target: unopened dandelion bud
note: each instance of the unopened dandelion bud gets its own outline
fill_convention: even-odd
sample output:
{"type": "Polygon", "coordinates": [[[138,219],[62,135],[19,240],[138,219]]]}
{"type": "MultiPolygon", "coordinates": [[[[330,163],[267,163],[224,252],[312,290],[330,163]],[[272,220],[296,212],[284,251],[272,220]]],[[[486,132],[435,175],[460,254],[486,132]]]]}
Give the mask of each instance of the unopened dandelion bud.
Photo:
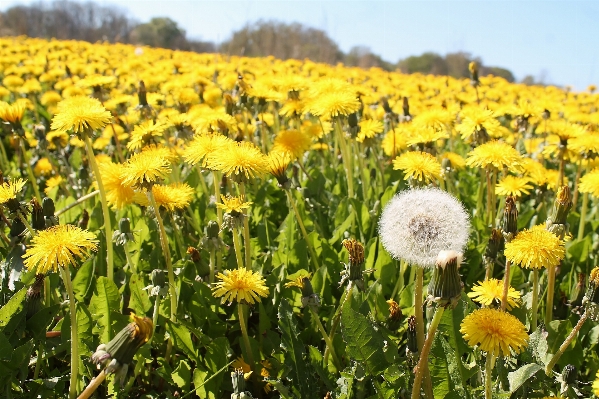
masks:
{"type": "Polygon", "coordinates": [[[455,251],[441,251],[438,255],[432,278],[428,286],[428,300],[431,302],[436,302],[438,306],[454,308],[461,296],[463,284],[458,270],[462,260],[462,254],[455,251]]]}
{"type": "Polygon", "coordinates": [[[387,326],[391,331],[395,331],[399,329],[403,316],[401,309],[397,303],[393,300],[386,301],[389,306],[389,316],[387,320],[387,326]]]}
{"type": "Polygon", "coordinates": [[[42,201],[43,215],[46,217],[54,216],[55,212],[55,206],[54,202],[51,198],[47,197],[44,197],[42,201]]]}
{"type": "Polygon", "coordinates": [[[138,94],[138,99],[139,107],[148,107],[149,105],[147,101],[147,93],[144,81],[142,79],[139,83],[138,94]]]}
{"type": "Polygon", "coordinates": [[[187,254],[190,255],[190,259],[195,263],[199,263],[201,259],[201,257],[200,253],[197,248],[189,246],[187,250],[187,254]]]}
{"type": "Polygon", "coordinates": [[[407,350],[412,353],[417,353],[418,351],[417,339],[416,324],[416,320],[415,316],[411,316],[408,318],[407,339],[407,350]]]}
{"type": "Polygon", "coordinates": [[[82,212],[80,219],[78,223],[78,227],[85,230],[87,227],[89,222],[90,216],[87,210],[84,209],[82,212]]]}
{"type": "Polygon", "coordinates": [[[115,244],[123,247],[126,243],[135,241],[135,238],[131,228],[130,220],[127,218],[121,218],[119,221],[119,229],[114,231],[113,234],[112,239],[115,244]]]}
{"type": "Polygon", "coordinates": [[[499,251],[500,251],[503,243],[503,236],[500,230],[494,228],[491,232],[485,252],[484,257],[490,259],[496,259],[499,251]]]}
{"type": "Polygon", "coordinates": [[[562,377],[563,381],[567,384],[573,384],[577,381],[578,373],[577,369],[574,365],[570,364],[569,364],[564,367],[562,374],[562,377]]]}
{"type": "Polygon", "coordinates": [[[39,311],[41,307],[41,296],[45,275],[43,274],[37,274],[35,277],[35,281],[28,289],[26,294],[26,298],[27,318],[31,317],[39,311]]]}
{"type": "Polygon", "coordinates": [[[116,380],[122,383],[127,372],[128,366],[132,361],[135,354],[139,348],[149,341],[153,332],[153,325],[152,320],[146,317],[138,317],[132,314],[132,321],[115,336],[109,343],[99,345],[91,358],[92,362],[100,366],[105,367],[106,374],[115,374],[116,380]]]}
{"type": "Polygon", "coordinates": [[[245,378],[244,373],[242,369],[236,369],[235,371],[231,372],[231,376],[233,388],[233,394],[231,395],[231,399],[254,399],[250,392],[245,391],[245,378]]]}
{"type": "Polygon", "coordinates": [[[46,226],[42,207],[37,200],[38,199],[33,198],[30,202],[32,206],[32,212],[31,216],[33,221],[31,222],[32,226],[35,230],[43,230],[46,226]]]}
{"type": "Polygon", "coordinates": [[[348,114],[348,118],[349,132],[352,137],[356,137],[357,133],[361,130],[358,124],[358,116],[355,112],[349,115],[348,114]]]}
{"type": "Polygon", "coordinates": [[[301,300],[302,304],[302,307],[310,306],[311,307],[320,307],[320,299],[318,294],[314,293],[309,277],[303,277],[301,280],[301,284],[302,296],[301,300]]]}
{"type": "Polygon", "coordinates": [[[411,118],[411,116],[409,108],[409,102],[408,98],[404,96],[403,99],[402,105],[404,116],[405,119],[411,118]]]}
{"type": "Polygon", "coordinates": [[[516,206],[515,197],[511,196],[507,196],[506,198],[504,214],[502,230],[504,237],[505,241],[508,242],[516,236],[518,229],[517,223],[518,221],[518,211],[516,206]]]}
{"type": "Polygon", "coordinates": [[[569,212],[573,205],[571,192],[568,186],[566,185],[560,188],[558,192],[551,212],[547,219],[546,225],[548,230],[552,232],[562,239],[563,239],[567,231],[567,217],[569,212]]]}
{"type": "Polygon", "coordinates": [[[25,225],[23,223],[20,218],[16,218],[12,220],[12,225],[10,229],[9,236],[17,241],[18,241],[23,233],[26,229],[25,225]]]}
{"type": "Polygon", "coordinates": [[[469,69],[471,76],[471,83],[474,87],[480,83],[479,81],[479,77],[478,64],[473,61],[469,63],[469,69]]]}
{"type": "Polygon", "coordinates": [[[217,222],[215,221],[209,221],[206,228],[206,234],[208,238],[217,238],[219,234],[220,230],[220,228],[217,222]]]}
{"type": "Polygon", "coordinates": [[[591,270],[586,293],[582,303],[585,307],[590,319],[594,321],[599,321],[599,267],[596,267],[591,270]]]}
{"type": "Polygon", "coordinates": [[[151,273],[150,277],[151,281],[154,286],[162,287],[165,286],[166,282],[166,275],[164,271],[160,269],[154,269],[151,273]]]}
{"type": "Polygon", "coordinates": [[[363,285],[363,270],[362,270],[364,263],[364,248],[362,244],[353,238],[344,240],[341,244],[345,247],[349,254],[349,262],[345,265],[345,269],[341,273],[342,276],[341,285],[347,280],[355,282],[361,289],[363,285]]]}
{"type": "Polygon", "coordinates": [[[392,110],[389,104],[387,99],[386,98],[382,98],[384,99],[381,99],[381,105],[384,110],[386,114],[391,114],[392,112],[392,110]]]}

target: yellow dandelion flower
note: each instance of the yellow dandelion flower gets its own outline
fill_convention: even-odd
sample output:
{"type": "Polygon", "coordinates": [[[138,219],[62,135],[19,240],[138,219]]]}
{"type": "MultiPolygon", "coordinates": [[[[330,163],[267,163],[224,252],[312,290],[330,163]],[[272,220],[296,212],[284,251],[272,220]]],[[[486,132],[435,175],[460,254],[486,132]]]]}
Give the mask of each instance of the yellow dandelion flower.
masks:
{"type": "Polygon", "coordinates": [[[6,122],[13,123],[17,123],[21,121],[23,117],[24,113],[26,109],[26,103],[23,101],[17,101],[12,104],[8,104],[4,102],[0,102],[0,118],[6,122]]]}
{"type": "Polygon", "coordinates": [[[295,159],[300,157],[311,147],[312,140],[309,136],[302,132],[294,129],[290,130],[281,130],[275,138],[272,150],[274,152],[279,152],[284,153],[290,156],[290,158],[295,159]]]}
{"type": "Polygon", "coordinates": [[[235,359],[231,365],[231,366],[237,370],[237,369],[241,369],[245,375],[251,372],[251,366],[245,362],[243,356],[242,356],[235,359]]]}
{"type": "Polygon", "coordinates": [[[354,92],[347,90],[342,91],[334,91],[324,92],[320,95],[312,99],[306,106],[306,110],[314,115],[328,120],[333,117],[349,115],[357,111],[361,108],[361,103],[354,92]]]}
{"type": "Polygon", "coordinates": [[[123,179],[124,165],[110,162],[99,162],[99,170],[104,187],[106,191],[106,199],[108,204],[115,209],[121,209],[128,204],[133,203],[136,197],[136,193],[130,185],[123,183],[123,179]]]}
{"type": "Polygon", "coordinates": [[[446,130],[451,123],[454,118],[450,111],[445,109],[434,108],[425,111],[421,113],[414,117],[413,122],[414,127],[418,129],[426,130],[430,129],[435,130],[446,130]]]}
{"type": "Polygon", "coordinates": [[[597,396],[599,396],[599,370],[596,375],[595,379],[592,385],[593,393],[597,396]]]}
{"type": "Polygon", "coordinates": [[[246,202],[244,196],[236,197],[228,195],[227,196],[221,195],[222,204],[218,203],[216,205],[218,208],[223,209],[225,213],[236,214],[234,213],[240,214],[245,210],[243,209],[248,209],[253,202],[248,201],[246,202]]]}
{"type": "MultiPolygon", "coordinates": [[[[185,183],[173,183],[168,185],[164,185],[156,184],[152,186],[152,192],[158,206],[162,206],[168,210],[171,211],[184,208],[189,205],[192,199],[194,191],[190,186],[185,183]]],[[[148,206],[149,202],[146,196],[139,196],[136,201],[141,205],[148,206]]]]}
{"type": "Polygon", "coordinates": [[[522,163],[522,158],[518,151],[506,143],[498,141],[491,141],[477,147],[469,153],[466,160],[466,164],[471,167],[478,167],[485,168],[491,166],[501,169],[505,167],[512,171],[519,171],[522,163]]]}
{"type": "Polygon", "coordinates": [[[496,184],[495,192],[497,195],[521,197],[524,194],[529,194],[530,190],[534,187],[529,184],[529,179],[526,177],[519,177],[508,175],[496,184]]]}
{"type": "Polygon", "coordinates": [[[441,165],[435,157],[427,153],[415,151],[411,151],[403,154],[393,160],[393,166],[395,170],[402,170],[404,173],[404,179],[406,180],[410,178],[417,180],[426,184],[430,182],[434,179],[442,179],[442,174],[441,165]]]}
{"type": "Polygon", "coordinates": [[[325,143],[314,143],[311,147],[312,150],[316,150],[325,151],[329,149],[329,145],[325,143]]]}
{"type": "Polygon", "coordinates": [[[260,300],[259,297],[267,297],[269,293],[268,287],[266,287],[265,282],[260,273],[245,269],[234,269],[236,270],[226,271],[223,273],[218,273],[217,277],[221,280],[214,284],[213,293],[213,297],[222,297],[222,303],[235,301],[240,302],[244,301],[245,303],[252,304],[260,300]]]}
{"type": "Polygon", "coordinates": [[[268,161],[265,155],[253,144],[249,142],[231,142],[224,146],[217,148],[207,160],[207,167],[211,169],[218,170],[227,176],[240,179],[248,179],[257,177],[268,173],[268,161]]]}
{"type": "Polygon", "coordinates": [[[507,260],[522,267],[532,268],[553,267],[557,266],[564,257],[565,253],[564,241],[559,239],[556,235],[546,230],[544,225],[538,225],[529,230],[523,230],[517,234],[515,238],[510,242],[505,244],[504,254],[507,260]]]}
{"type": "Polygon", "coordinates": [[[22,190],[26,183],[26,181],[22,179],[14,179],[14,180],[2,183],[0,186],[0,204],[5,204],[11,200],[15,200],[18,193],[22,190]]]}
{"type": "Polygon", "coordinates": [[[127,149],[131,151],[139,149],[146,145],[156,143],[158,138],[163,138],[165,130],[172,126],[170,123],[159,121],[155,123],[152,119],[136,126],[131,134],[130,140],[127,144],[127,149]]]}
{"type": "Polygon", "coordinates": [[[356,138],[356,141],[361,143],[368,139],[375,137],[378,134],[384,132],[384,126],[382,122],[378,120],[368,119],[359,122],[360,130],[356,138]]]}
{"type": "MultiPolygon", "coordinates": [[[[481,304],[487,307],[492,306],[497,306],[501,304],[503,292],[503,281],[495,279],[490,279],[478,283],[472,288],[472,292],[467,294],[473,301],[481,304]]],[[[506,306],[507,310],[510,310],[514,307],[519,307],[521,298],[520,293],[510,286],[508,290],[508,297],[506,306]]]]}
{"type": "Polygon", "coordinates": [[[267,155],[269,167],[268,165],[269,172],[278,180],[279,184],[284,184],[287,180],[286,171],[288,166],[291,161],[290,156],[286,153],[278,152],[272,152],[267,155]]]}
{"type": "Polygon", "coordinates": [[[496,356],[509,356],[512,352],[519,353],[527,346],[528,336],[525,326],[514,316],[503,311],[490,308],[485,308],[476,310],[465,317],[461,324],[460,332],[471,347],[477,346],[483,351],[496,356]]]}
{"type": "Polygon", "coordinates": [[[46,134],[46,139],[49,143],[48,148],[52,150],[60,148],[66,147],[69,142],[69,136],[66,132],[56,131],[51,131],[46,134]]]}
{"type": "Polygon", "coordinates": [[[108,76],[97,74],[89,75],[82,79],[76,82],[76,86],[84,88],[107,86],[111,85],[112,83],[116,81],[116,76],[108,76]]]}
{"type": "Polygon", "coordinates": [[[233,141],[224,135],[218,134],[204,134],[196,136],[188,145],[183,152],[183,157],[189,164],[194,165],[201,161],[202,161],[201,167],[207,167],[207,160],[213,152],[222,147],[233,143],[233,141]]]}
{"type": "Polygon", "coordinates": [[[461,123],[456,126],[456,130],[465,141],[473,135],[484,133],[491,137],[495,137],[501,125],[497,119],[495,119],[495,114],[492,110],[487,110],[476,107],[468,107],[463,110],[461,114],[461,123]]]}
{"type": "Polygon", "coordinates": [[[460,155],[456,153],[452,152],[446,152],[441,155],[441,159],[447,159],[451,165],[452,168],[456,170],[462,170],[465,168],[466,164],[465,159],[460,155]]]}
{"type": "Polygon", "coordinates": [[[58,92],[54,91],[47,91],[43,93],[40,99],[40,103],[45,106],[47,107],[49,106],[53,106],[59,103],[62,99],[61,95],[58,92]]]}
{"type": "Polygon", "coordinates": [[[302,114],[305,105],[303,101],[298,99],[290,99],[285,102],[279,111],[280,115],[288,117],[298,116],[302,114]]]}
{"type": "Polygon", "coordinates": [[[43,274],[53,271],[57,272],[59,268],[67,268],[71,265],[76,266],[76,258],[84,258],[89,256],[89,251],[96,251],[98,241],[93,233],[72,225],[58,225],[42,231],[39,231],[32,239],[31,244],[23,256],[26,268],[30,270],[35,268],[37,274],[43,274]]]}
{"type": "MultiPolygon", "coordinates": [[[[559,171],[554,169],[548,169],[545,176],[547,180],[546,183],[548,191],[549,190],[556,191],[558,188],[559,171]]],[[[567,185],[569,180],[566,176],[563,176],[563,185],[567,185]]]]}
{"type": "Polygon", "coordinates": [[[95,130],[100,129],[110,122],[112,116],[97,99],[89,97],[79,96],[75,96],[66,99],[57,104],[58,110],[52,121],[51,129],[65,132],[72,129],[75,133],[83,132],[88,129],[95,130]]]}
{"type": "Polygon", "coordinates": [[[595,169],[580,178],[579,191],[582,193],[589,193],[596,197],[599,197],[599,169],[595,169]]]}
{"type": "Polygon", "coordinates": [[[121,175],[123,185],[127,185],[145,190],[158,181],[166,177],[171,170],[169,161],[165,156],[164,151],[159,147],[155,147],[135,154],[125,163],[121,175]]]}
{"type": "Polygon", "coordinates": [[[9,75],[4,78],[2,82],[5,87],[12,91],[14,91],[19,88],[24,84],[24,80],[20,77],[15,75],[9,75]]]}
{"type": "Polygon", "coordinates": [[[588,132],[588,133],[577,136],[573,138],[568,141],[568,149],[578,154],[583,154],[588,156],[593,155],[599,154],[599,134],[595,132],[588,132]]]}
{"type": "Polygon", "coordinates": [[[44,191],[45,195],[49,195],[52,189],[59,186],[64,180],[62,176],[58,175],[50,178],[46,181],[46,187],[44,191]]]}
{"type": "Polygon", "coordinates": [[[388,156],[393,156],[394,154],[398,154],[407,147],[406,139],[409,133],[409,129],[404,125],[400,125],[394,129],[387,132],[382,142],[382,146],[384,153],[388,156]]]}
{"type": "Polygon", "coordinates": [[[48,158],[44,157],[38,160],[34,168],[34,172],[36,176],[40,176],[41,175],[45,176],[49,174],[53,171],[53,167],[51,163],[48,158]]]}

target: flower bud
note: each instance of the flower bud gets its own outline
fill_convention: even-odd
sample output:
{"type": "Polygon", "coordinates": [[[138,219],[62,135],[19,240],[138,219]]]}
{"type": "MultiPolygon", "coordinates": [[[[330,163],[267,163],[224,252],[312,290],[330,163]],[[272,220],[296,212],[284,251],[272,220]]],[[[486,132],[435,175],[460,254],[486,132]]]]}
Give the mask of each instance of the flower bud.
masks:
{"type": "Polygon", "coordinates": [[[54,202],[51,198],[47,197],[43,198],[42,203],[43,215],[46,217],[50,217],[55,215],[55,206],[54,202]]]}
{"type": "Polygon", "coordinates": [[[10,229],[9,236],[17,241],[21,240],[21,235],[26,229],[25,225],[23,223],[20,219],[21,218],[16,218],[12,220],[12,225],[10,229]]]}
{"type": "Polygon", "coordinates": [[[351,239],[346,239],[341,243],[345,247],[349,254],[349,262],[345,264],[345,268],[341,273],[342,277],[340,285],[341,285],[347,280],[355,282],[359,288],[363,288],[363,275],[364,271],[362,270],[364,263],[364,248],[362,244],[353,238],[351,239]]]}
{"type": "Polygon", "coordinates": [[[253,397],[249,392],[245,391],[245,378],[244,373],[242,369],[237,369],[231,373],[232,382],[233,388],[233,394],[231,395],[231,399],[252,399],[253,397]]]}
{"type": "Polygon", "coordinates": [[[517,222],[518,215],[518,211],[516,206],[515,197],[511,196],[507,196],[505,201],[505,205],[503,222],[502,231],[506,242],[510,241],[514,238],[517,233],[518,229],[517,222]]]}
{"type": "Polygon", "coordinates": [[[209,221],[207,226],[206,229],[206,233],[208,238],[217,238],[219,234],[220,230],[220,228],[217,221],[209,221]]]}
{"type": "Polygon", "coordinates": [[[570,305],[573,307],[578,307],[582,305],[583,297],[584,299],[585,293],[586,275],[582,273],[578,274],[577,282],[574,288],[571,292],[570,297],[570,305]]]}
{"type": "Polygon", "coordinates": [[[35,281],[28,289],[26,295],[26,300],[27,318],[31,317],[39,311],[41,307],[41,294],[43,287],[45,275],[43,274],[37,274],[35,277],[35,281]]]}
{"type": "Polygon", "coordinates": [[[135,238],[131,228],[130,220],[127,218],[121,218],[119,221],[119,229],[114,231],[112,238],[113,242],[117,245],[124,246],[126,243],[135,241],[135,238]]]}
{"type": "Polygon", "coordinates": [[[403,315],[399,306],[394,300],[389,300],[385,302],[389,305],[389,316],[387,320],[387,327],[392,331],[396,331],[399,329],[403,315]]]}
{"type": "Polygon", "coordinates": [[[407,339],[407,350],[412,353],[418,353],[417,337],[416,326],[416,320],[415,316],[411,316],[408,318],[407,339]]]}
{"type": "Polygon", "coordinates": [[[302,304],[302,307],[310,306],[311,307],[320,307],[320,299],[318,294],[314,293],[309,277],[303,277],[301,280],[301,284],[302,296],[301,300],[302,304]]]}
{"type": "Polygon", "coordinates": [[[562,240],[567,232],[567,217],[569,212],[573,205],[571,192],[568,186],[566,185],[560,188],[555,199],[552,210],[547,219],[546,225],[547,230],[553,233],[562,240]]]}
{"type": "Polygon", "coordinates": [[[189,254],[191,259],[194,263],[199,263],[201,259],[201,256],[199,251],[195,248],[190,246],[187,250],[187,254],[189,254]]]}
{"type": "Polygon", "coordinates": [[[463,286],[460,275],[458,270],[462,260],[462,254],[451,250],[449,251],[441,251],[438,256],[431,280],[428,286],[428,300],[432,302],[436,302],[438,306],[455,308],[458,301],[461,297],[463,286]]]}
{"type": "Polygon", "coordinates": [[[599,267],[594,267],[591,272],[588,283],[587,291],[583,300],[583,304],[590,319],[594,321],[599,321],[599,267]]]}
{"type": "Polygon", "coordinates": [[[78,227],[85,230],[87,228],[90,217],[88,212],[85,208],[82,212],[80,219],[78,223],[78,227]]]}
{"type": "Polygon", "coordinates": [[[573,365],[569,364],[564,367],[562,374],[563,380],[566,384],[572,384],[576,382],[578,374],[576,367],[573,365]]]}
{"type": "Polygon", "coordinates": [[[152,285],[161,287],[165,286],[166,282],[166,276],[164,270],[158,269],[154,269],[151,273],[150,277],[152,284],[152,285]]]}
{"type": "Polygon", "coordinates": [[[409,102],[408,98],[404,96],[403,99],[402,105],[404,116],[405,119],[411,118],[411,116],[409,108],[409,102]]]}
{"type": "Polygon", "coordinates": [[[39,203],[35,197],[29,202],[32,206],[32,223],[31,221],[32,227],[36,230],[44,230],[46,226],[42,207],[39,203]]]}

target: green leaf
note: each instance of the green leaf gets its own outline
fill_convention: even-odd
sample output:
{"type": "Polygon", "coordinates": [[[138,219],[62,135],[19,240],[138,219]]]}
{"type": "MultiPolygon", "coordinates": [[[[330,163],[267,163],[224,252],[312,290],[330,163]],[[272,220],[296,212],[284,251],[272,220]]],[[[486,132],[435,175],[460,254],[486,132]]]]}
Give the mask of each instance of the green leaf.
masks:
{"type": "MultiPolygon", "coordinates": [[[[211,342],[206,348],[206,353],[204,357],[204,361],[208,369],[211,373],[215,373],[228,363],[228,355],[231,349],[228,339],[224,337],[218,337],[211,342]]],[[[206,391],[213,393],[215,397],[220,397],[222,394],[222,384],[225,374],[219,374],[210,381],[204,384],[206,391]]]]}
{"type": "Polygon", "coordinates": [[[189,391],[189,387],[191,378],[191,369],[189,365],[185,360],[181,360],[178,365],[176,369],[172,372],[172,378],[175,384],[185,392],[189,391]]]}
{"type": "Polygon", "coordinates": [[[517,370],[508,374],[508,378],[510,385],[510,393],[513,393],[517,390],[529,379],[535,375],[538,371],[543,369],[543,367],[537,364],[533,363],[531,364],[527,364],[523,366],[517,370]]]}
{"type": "Polygon", "coordinates": [[[439,337],[435,337],[431,350],[431,353],[429,357],[429,365],[434,394],[435,398],[444,398],[447,394],[453,390],[452,382],[450,378],[449,366],[446,353],[439,337]]]}
{"type": "Polygon", "coordinates": [[[167,323],[167,330],[173,340],[173,343],[175,347],[183,352],[188,356],[195,362],[198,363],[198,356],[194,345],[191,338],[191,334],[186,327],[168,320],[167,323]]]}
{"type": "Polygon", "coordinates": [[[39,340],[45,338],[45,334],[48,327],[60,310],[61,304],[56,304],[49,307],[43,308],[27,320],[26,326],[28,331],[32,334],[35,339],[39,340]]]}
{"type": "Polygon", "coordinates": [[[329,240],[329,244],[333,245],[338,242],[343,235],[347,231],[351,228],[352,224],[355,220],[356,217],[356,213],[352,212],[347,217],[344,222],[339,225],[333,232],[332,236],[329,240]]]}
{"type": "Polygon", "coordinates": [[[112,321],[111,314],[114,310],[118,312],[120,305],[120,296],[116,284],[111,280],[102,276],[97,278],[93,294],[90,303],[89,309],[95,321],[103,328],[101,336],[101,342],[108,342],[114,335],[112,332],[112,321]]]}
{"type": "Polygon", "coordinates": [[[379,330],[374,328],[372,324],[366,317],[352,309],[348,300],[342,309],[341,324],[343,338],[347,346],[347,353],[349,357],[362,363],[370,376],[376,376],[384,371],[390,365],[385,355],[384,349],[386,346],[383,336],[379,330]]]}
{"type": "Polygon", "coordinates": [[[82,264],[82,266],[78,270],[72,282],[76,300],[79,302],[83,302],[93,282],[94,271],[94,263],[92,258],[82,264]]]}
{"type": "Polygon", "coordinates": [[[142,278],[139,275],[135,274],[131,278],[129,285],[129,290],[131,294],[130,302],[129,303],[129,307],[134,310],[136,314],[141,315],[145,314],[151,309],[152,305],[149,298],[147,291],[143,289],[144,285],[142,278]]]}
{"type": "Polygon", "coordinates": [[[313,381],[308,371],[304,358],[305,352],[305,348],[302,342],[299,338],[299,332],[293,318],[293,311],[287,300],[283,298],[281,301],[278,312],[279,322],[279,328],[282,334],[281,339],[281,347],[287,352],[285,358],[285,363],[289,365],[289,372],[288,377],[292,382],[293,388],[298,390],[301,398],[307,398],[312,397],[313,393],[311,381],[313,381]]]}
{"type": "Polygon", "coordinates": [[[13,315],[20,309],[24,299],[27,292],[27,288],[23,286],[18,292],[13,295],[10,299],[0,310],[0,329],[6,326],[10,320],[13,315]]]}
{"type": "Polygon", "coordinates": [[[310,362],[312,366],[316,371],[318,375],[329,391],[333,391],[335,387],[335,381],[332,375],[322,366],[323,362],[323,357],[318,348],[312,346],[308,346],[310,358],[310,362]]]}

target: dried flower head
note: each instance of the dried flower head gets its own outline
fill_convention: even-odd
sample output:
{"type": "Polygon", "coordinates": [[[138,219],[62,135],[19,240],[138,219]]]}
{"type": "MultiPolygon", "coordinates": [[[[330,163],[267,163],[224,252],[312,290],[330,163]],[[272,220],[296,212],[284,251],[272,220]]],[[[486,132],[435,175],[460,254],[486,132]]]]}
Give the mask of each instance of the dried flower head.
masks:
{"type": "Polygon", "coordinates": [[[400,193],[391,199],[383,211],[379,224],[379,233],[384,247],[394,258],[404,260],[414,265],[425,267],[431,267],[435,265],[437,255],[444,250],[453,250],[457,252],[462,252],[468,240],[470,224],[469,219],[461,203],[448,193],[434,188],[408,190],[400,193]]]}

